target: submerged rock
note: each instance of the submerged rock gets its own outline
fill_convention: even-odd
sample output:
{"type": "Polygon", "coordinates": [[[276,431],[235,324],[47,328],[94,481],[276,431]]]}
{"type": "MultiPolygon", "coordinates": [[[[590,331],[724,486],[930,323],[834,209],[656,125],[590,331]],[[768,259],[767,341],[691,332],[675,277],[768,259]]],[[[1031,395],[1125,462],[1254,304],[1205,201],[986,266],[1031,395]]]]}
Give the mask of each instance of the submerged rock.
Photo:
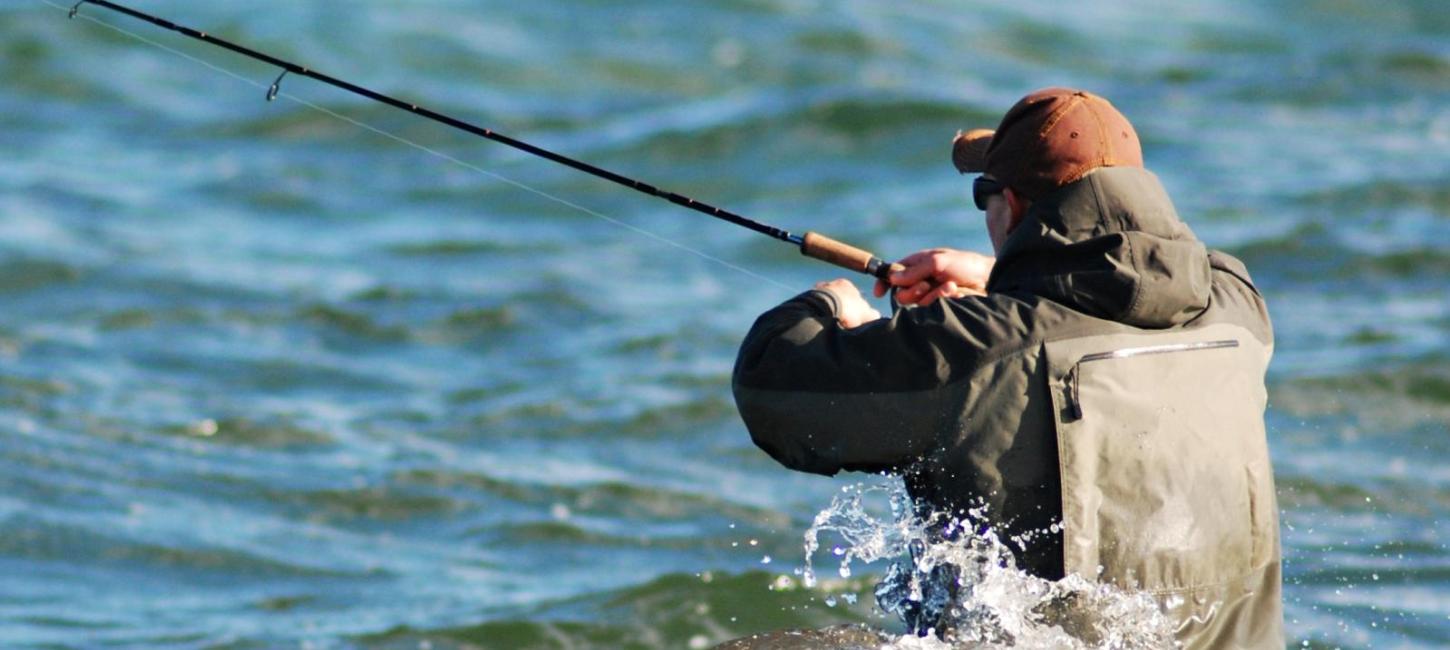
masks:
{"type": "Polygon", "coordinates": [[[758,634],[726,642],[717,646],[712,650],[875,650],[893,641],[892,637],[862,625],[839,625],[821,629],[785,630],[758,634]]]}

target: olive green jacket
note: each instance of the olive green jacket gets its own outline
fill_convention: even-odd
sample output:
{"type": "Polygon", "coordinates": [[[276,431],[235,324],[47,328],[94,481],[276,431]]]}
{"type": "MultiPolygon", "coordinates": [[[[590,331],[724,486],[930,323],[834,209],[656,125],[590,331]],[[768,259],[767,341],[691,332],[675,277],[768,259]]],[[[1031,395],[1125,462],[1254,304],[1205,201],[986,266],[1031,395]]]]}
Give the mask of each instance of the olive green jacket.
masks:
{"type": "Polygon", "coordinates": [[[1264,430],[1264,374],[1274,343],[1265,304],[1239,260],[1205,248],[1180,220],[1155,175],[1140,168],[1104,168],[1035,203],[1000,251],[985,296],[946,300],[848,330],[837,325],[831,293],[808,291],[761,315],[744,341],[735,369],[733,394],[755,443],[789,468],[830,475],[842,470],[900,473],[919,505],[958,514],[980,505],[1026,570],[1052,580],[1071,573],[1153,592],[1180,625],[1178,635],[1188,648],[1283,648],[1278,513],[1264,430]]]}

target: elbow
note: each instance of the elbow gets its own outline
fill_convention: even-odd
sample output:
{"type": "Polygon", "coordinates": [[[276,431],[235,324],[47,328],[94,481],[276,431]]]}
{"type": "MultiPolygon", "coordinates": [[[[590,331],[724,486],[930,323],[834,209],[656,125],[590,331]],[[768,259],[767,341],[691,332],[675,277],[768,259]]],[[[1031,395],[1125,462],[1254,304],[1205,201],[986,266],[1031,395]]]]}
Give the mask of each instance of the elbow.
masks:
{"type": "Polygon", "coordinates": [[[751,437],[755,444],[782,465],[792,470],[826,476],[833,476],[839,472],[841,468],[839,464],[832,461],[812,447],[807,441],[783,439],[779,436],[765,436],[758,434],[756,429],[751,428],[751,437]]]}
{"type": "Polygon", "coordinates": [[[801,421],[792,410],[779,403],[779,397],[761,396],[750,390],[741,388],[737,385],[734,392],[738,410],[754,444],[783,466],[793,470],[829,476],[833,476],[841,470],[841,465],[831,451],[831,444],[807,423],[801,421]]]}

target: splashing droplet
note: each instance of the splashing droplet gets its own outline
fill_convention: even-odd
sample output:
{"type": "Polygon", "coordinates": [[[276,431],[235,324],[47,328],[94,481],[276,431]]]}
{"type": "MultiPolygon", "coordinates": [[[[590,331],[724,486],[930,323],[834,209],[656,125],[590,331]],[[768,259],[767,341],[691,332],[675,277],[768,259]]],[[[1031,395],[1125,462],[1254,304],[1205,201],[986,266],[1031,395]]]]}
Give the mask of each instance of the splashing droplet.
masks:
{"type": "MultiPolygon", "coordinates": [[[[839,576],[849,579],[855,561],[899,560],[887,567],[885,576],[874,592],[879,607],[906,620],[910,629],[921,631],[940,626],[949,643],[965,642],[966,647],[1056,647],[1077,648],[1098,647],[1097,642],[1074,636],[1060,624],[1064,617],[1086,620],[1090,631],[1116,640],[1111,647],[1136,650],[1171,646],[1174,625],[1151,594],[1126,591],[1076,575],[1052,583],[1017,569],[1015,556],[991,529],[985,508],[976,508],[960,519],[937,514],[921,517],[900,482],[876,486],[855,485],[833,498],[830,507],[818,513],[804,537],[806,566],[799,573],[802,587],[816,587],[813,559],[824,534],[840,538],[842,543],[829,546],[831,556],[839,559],[839,576]],[[888,494],[891,516],[878,519],[879,508],[867,507],[864,496],[888,494]],[[1056,613],[1045,618],[1043,611],[1056,613]]],[[[832,608],[839,596],[829,595],[822,601],[832,608]]],[[[840,595],[838,599],[855,604],[855,595],[840,595]]],[[[909,634],[902,642],[918,638],[909,634]]],[[[923,646],[890,645],[895,648],[923,646]]]]}
{"type": "Polygon", "coordinates": [[[551,505],[550,512],[551,517],[557,521],[563,521],[569,519],[572,513],[569,507],[562,503],[555,503],[551,505]]]}

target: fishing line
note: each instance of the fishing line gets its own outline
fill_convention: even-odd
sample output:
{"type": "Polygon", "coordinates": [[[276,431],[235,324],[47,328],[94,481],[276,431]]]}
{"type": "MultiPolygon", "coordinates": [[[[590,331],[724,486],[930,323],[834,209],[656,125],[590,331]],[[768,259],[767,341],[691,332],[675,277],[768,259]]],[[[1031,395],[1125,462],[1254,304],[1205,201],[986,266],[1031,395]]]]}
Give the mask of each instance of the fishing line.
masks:
{"type": "MultiPolygon", "coordinates": [[[[175,55],[260,89],[266,89],[268,98],[284,98],[350,124],[422,151],[465,168],[628,230],[675,248],[685,251],[757,279],[791,291],[796,289],[784,283],[637,226],[609,216],[543,190],[473,164],[451,155],[350,117],[290,93],[274,89],[277,85],[266,85],[233,71],[128,30],[80,13],[72,15],[175,55]]],[[[73,9],[47,0],[39,1],[63,11],[69,12],[73,9]]]]}

